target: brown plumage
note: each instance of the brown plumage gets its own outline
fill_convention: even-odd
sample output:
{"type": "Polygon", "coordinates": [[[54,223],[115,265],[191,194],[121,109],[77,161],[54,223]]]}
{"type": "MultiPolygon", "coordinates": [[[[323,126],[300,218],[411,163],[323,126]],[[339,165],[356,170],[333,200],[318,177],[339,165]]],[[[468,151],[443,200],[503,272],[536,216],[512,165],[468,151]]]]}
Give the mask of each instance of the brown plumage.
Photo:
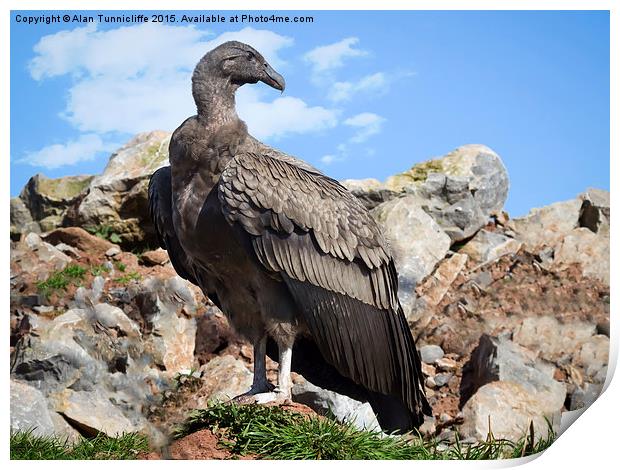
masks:
{"type": "Polygon", "coordinates": [[[358,200],[341,185],[304,162],[265,145],[250,136],[235,111],[234,93],[244,83],[264,82],[283,91],[284,82],[257,51],[242,43],[228,42],[207,53],[196,67],[192,81],[198,115],[188,119],[174,132],[170,145],[170,165],[155,172],[149,184],[149,206],[162,248],[166,248],[178,274],[201,287],[205,294],[221,308],[237,331],[255,345],[255,378],[250,394],[262,400],[290,398],[291,347],[293,367],[317,384],[370,402],[384,430],[406,430],[418,426],[431,410],[424,396],[419,357],[397,296],[397,275],[389,248],[376,222],[358,200]],[[278,385],[272,393],[264,372],[264,357],[269,337],[278,344],[280,367],[278,385]]]}

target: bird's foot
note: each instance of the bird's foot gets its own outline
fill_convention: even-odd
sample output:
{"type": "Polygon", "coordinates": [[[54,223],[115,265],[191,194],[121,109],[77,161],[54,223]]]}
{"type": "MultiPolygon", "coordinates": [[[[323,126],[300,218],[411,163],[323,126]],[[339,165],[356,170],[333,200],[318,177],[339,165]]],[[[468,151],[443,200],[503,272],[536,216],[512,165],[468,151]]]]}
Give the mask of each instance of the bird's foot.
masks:
{"type": "Polygon", "coordinates": [[[257,394],[253,396],[255,403],[260,404],[278,405],[291,404],[292,402],[290,393],[285,392],[276,388],[271,392],[257,394]]]}
{"type": "Polygon", "coordinates": [[[255,397],[258,395],[265,394],[274,390],[275,386],[268,382],[263,382],[265,383],[253,384],[250,390],[233,398],[231,401],[238,404],[247,404],[256,403],[255,397]]]}

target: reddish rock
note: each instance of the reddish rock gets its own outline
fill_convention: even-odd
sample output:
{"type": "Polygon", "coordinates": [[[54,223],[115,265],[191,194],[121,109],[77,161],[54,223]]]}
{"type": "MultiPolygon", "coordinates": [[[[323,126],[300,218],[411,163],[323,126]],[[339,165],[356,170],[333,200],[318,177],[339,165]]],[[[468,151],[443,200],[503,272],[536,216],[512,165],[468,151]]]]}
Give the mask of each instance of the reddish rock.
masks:
{"type": "Polygon", "coordinates": [[[146,252],[142,254],[141,259],[142,264],[149,266],[163,265],[170,261],[166,250],[159,248],[159,249],[146,252]]]}
{"type": "Polygon", "coordinates": [[[94,235],[79,227],[68,227],[56,229],[52,231],[47,235],[43,237],[45,241],[54,245],[59,243],[63,243],[77,248],[89,254],[94,255],[105,252],[116,245],[108,241],[94,235]]]}

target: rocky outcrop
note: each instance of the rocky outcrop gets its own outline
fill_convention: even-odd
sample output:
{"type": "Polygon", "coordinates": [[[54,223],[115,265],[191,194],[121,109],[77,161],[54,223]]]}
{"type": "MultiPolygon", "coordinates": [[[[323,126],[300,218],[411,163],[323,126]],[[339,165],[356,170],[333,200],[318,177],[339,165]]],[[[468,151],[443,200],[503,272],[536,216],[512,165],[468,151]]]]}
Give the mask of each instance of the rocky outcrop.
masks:
{"type": "Polygon", "coordinates": [[[437,263],[443,259],[450,247],[450,238],[426,212],[420,208],[414,197],[406,196],[381,204],[371,212],[383,228],[383,232],[390,244],[399,276],[399,297],[407,316],[411,315],[415,297],[414,291],[416,284],[431,272],[437,263]]]}

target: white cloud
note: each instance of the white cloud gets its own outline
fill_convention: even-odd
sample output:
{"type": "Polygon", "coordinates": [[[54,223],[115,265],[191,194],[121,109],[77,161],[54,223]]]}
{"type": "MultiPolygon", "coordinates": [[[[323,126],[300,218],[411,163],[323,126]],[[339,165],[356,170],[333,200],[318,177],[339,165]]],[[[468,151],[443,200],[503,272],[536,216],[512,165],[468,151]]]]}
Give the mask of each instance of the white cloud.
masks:
{"type": "Polygon", "coordinates": [[[321,163],[322,163],[325,165],[329,165],[334,162],[339,160],[339,158],[334,155],[328,154],[329,155],[324,155],[324,156],[320,158],[321,163]]]}
{"type": "Polygon", "coordinates": [[[351,100],[353,96],[360,93],[373,92],[379,92],[384,91],[388,82],[384,73],[379,72],[374,74],[366,76],[355,82],[348,81],[344,82],[338,82],[334,83],[328,93],[328,97],[331,101],[338,102],[351,100]]]}
{"type": "Polygon", "coordinates": [[[349,141],[353,143],[361,143],[367,140],[371,136],[379,133],[385,120],[386,119],[374,113],[364,112],[347,119],[343,122],[346,125],[354,128],[358,130],[349,141]]]}
{"type": "Polygon", "coordinates": [[[368,53],[365,51],[354,47],[360,40],[355,37],[348,37],[336,43],[315,48],[305,54],[304,58],[307,62],[311,63],[314,73],[321,73],[341,67],[344,63],[345,58],[364,56],[368,53]]]}
{"type": "Polygon", "coordinates": [[[84,161],[93,160],[99,152],[108,152],[117,147],[119,144],[111,143],[105,143],[97,134],[86,134],[80,136],[77,140],[73,140],[63,144],[55,144],[44,147],[36,151],[27,153],[19,162],[31,165],[44,167],[48,169],[52,169],[67,165],[72,165],[84,161]]]}
{"type": "MultiPolygon", "coordinates": [[[[234,39],[250,44],[262,53],[275,68],[286,63],[279,55],[282,48],[292,45],[294,39],[266,30],[258,30],[248,27],[236,32],[226,32],[214,38],[192,26],[179,27],[149,23],[98,32],[96,24],[44,36],[34,48],[36,54],[29,65],[32,77],[37,80],[64,75],[73,76],[73,83],[68,92],[65,110],[61,115],[82,133],[134,133],[158,129],[173,130],[187,117],[196,113],[191,93],[191,74],[195,65],[202,55],[223,42],[234,39]]],[[[239,114],[248,124],[249,129],[259,138],[278,137],[290,133],[310,132],[336,126],[336,112],[322,107],[310,106],[298,98],[281,97],[271,101],[263,100],[258,92],[246,92],[248,87],[243,87],[238,94],[239,114]]]]}
{"type": "Polygon", "coordinates": [[[319,131],[335,127],[337,123],[337,111],[318,106],[308,106],[302,99],[291,97],[279,97],[270,102],[261,100],[261,92],[254,88],[242,87],[237,94],[237,108],[239,116],[246,121],[250,133],[259,139],[279,138],[285,135],[295,133],[299,134],[319,131]]]}

